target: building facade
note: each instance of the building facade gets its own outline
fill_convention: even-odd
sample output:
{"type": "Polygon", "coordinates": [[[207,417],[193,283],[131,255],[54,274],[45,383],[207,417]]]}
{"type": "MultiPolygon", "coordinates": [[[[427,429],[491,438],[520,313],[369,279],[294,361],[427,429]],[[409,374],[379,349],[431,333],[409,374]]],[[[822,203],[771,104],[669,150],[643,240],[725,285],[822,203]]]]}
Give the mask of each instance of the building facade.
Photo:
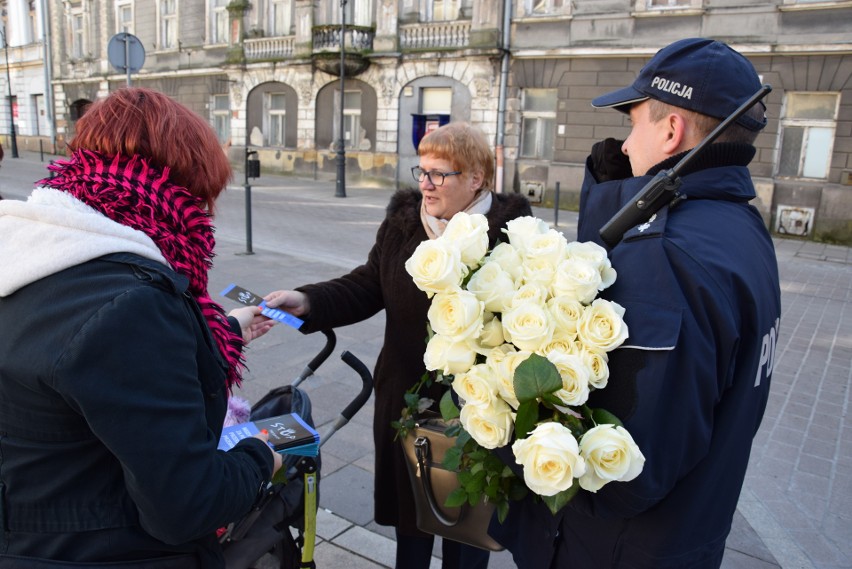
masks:
{"type": "Polygon", "coordinates": [[[10,156],[16,149],[54,152],[54,128],[52,90],[46,86],[50,83],[45,62],[50,55],[45,42],[46,6],[43,0],[4,0],[0,5],[2,13],[2,26],[0,30],[0,40],[3,50],[4,73],[0,74],[2,87],[2,104],[0,108],[0,132],[4,133],[3,142],[5,154],[10,156]]]}
{"type": "MultiPolygon", "coordinates": [[[[210,120],[235,163],[241,163],[247,149],[258,152],[263,171],[334,179],[338,160],[345,156],[346,178],[354,182],[413,187],[409,170],[416,162],[416,141],[429,129],[450,120],[466,120],[481,127],[495,144],[499,190],[522,192],[533,199],[551,201],[558,185],[562,204],[576,204],[585,159],[592,144],[605,137],[625,138],[630,127],[621,113],[591,108],[590,101],[597,95],[630,83],[642,65],[661,47],[681,37],[705,36],[725,41],[746,55],[773,90],[767,98],[769,125],[757,140],[758,154],[750,168],[759,192],[758,206],[773,232],[852,244],[852,26],[852,0],[36,0],[4,0],[9,14],[31,13],[38,33],[38,1],[48,4],[49,72],[57,147],[73,135],[74,123],[90,101],[128,83],[155,88],[177,98],[210,120]],[[130,75],[109,63],[110,45],[122,31],[133,34],[145,49],[144,64],[130,75]]],[[[12,64],[12,91],[24,93],[23,69],[23,62],[12,64]]],[[[26,103],[38,109],[35,90],[26,103]]],[[[34,32],[30,44],[44,45],[34,32]]]]}

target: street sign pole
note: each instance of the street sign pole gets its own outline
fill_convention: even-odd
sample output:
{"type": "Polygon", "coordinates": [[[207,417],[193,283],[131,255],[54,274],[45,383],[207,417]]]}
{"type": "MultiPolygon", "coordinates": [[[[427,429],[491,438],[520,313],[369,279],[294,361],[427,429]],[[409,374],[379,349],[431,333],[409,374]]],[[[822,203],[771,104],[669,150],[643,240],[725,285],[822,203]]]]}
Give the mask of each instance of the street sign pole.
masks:
{"type": "Polygon", "coordinates": [[[131,86],[130,46],[130,38],[126,36],[123,38],[124,44],[125,61],[126,77],[126,84],[128,87],[131,86]]]}
{"type": "Polygon", "coordinates": [[[126,73],[126,82],[127,86],[131,86],[131,73],[139,71],[143,66],[145,59],[145,51],[139,39],[135,36],[126,32],[122,32],[112,36],[108,42],[107,51],[108,59],[111,65],[116,69],[126,73]]]}

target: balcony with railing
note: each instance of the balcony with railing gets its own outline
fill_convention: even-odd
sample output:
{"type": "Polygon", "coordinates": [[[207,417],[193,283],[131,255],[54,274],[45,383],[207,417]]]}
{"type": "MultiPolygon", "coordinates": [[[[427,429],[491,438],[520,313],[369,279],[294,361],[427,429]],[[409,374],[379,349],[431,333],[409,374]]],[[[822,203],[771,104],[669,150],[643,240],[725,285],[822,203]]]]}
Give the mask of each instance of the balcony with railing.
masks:
{"type": "Polygon", "coordinates": [[[471,25],[470,20],[457,20],[453,21],[432,22],[404,25],[399,28],[401,49],[408,50],[461,49],[469,46],[471,25]]]}
{"type": "Polygon", "coordinates": [[[370,62],[366,55],[373,50],[374,29],[360,26],[346,26],[343,35],[340,25],[322,25],[313,27],[313,59],[317,67],[330,74],[339,75],[340,71],[340,65],[341,37],[343,40],[344,64],[346,75],[356,75],[361,73],[369,66],[370,62]]]}
{"type": "Polygon", "coordinates": [[[288,59],[294,57],[295,53],[295,40],[296,36],[280,36],[276,37],[266,37],[246,39],[244,43],[245,57],[247,61],[254,61],[288,59]]]}
{"type": "MultiPolygon", "coordinates": [[[[313,32],[313,47],[315,53],[319,52],[332,51],[339,52],[340,47],[341,27],[336,25],[324,25],[314,27],[313,32]]],[[[360,52],[371,51],[373,48],[374,29],[370,28],[345,26],[345,51],[350,52],[360,52]]]]}

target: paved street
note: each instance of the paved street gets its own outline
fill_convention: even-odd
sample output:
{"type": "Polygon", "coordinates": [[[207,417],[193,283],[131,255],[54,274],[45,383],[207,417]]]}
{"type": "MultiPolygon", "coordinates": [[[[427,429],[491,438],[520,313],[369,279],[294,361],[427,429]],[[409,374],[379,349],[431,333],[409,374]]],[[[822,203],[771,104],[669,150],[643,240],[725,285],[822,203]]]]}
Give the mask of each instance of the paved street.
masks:
{"type": "MultiPolygon", "coordinates": [[[[852,249],[803,241],[775,239],[781,273],[783,313],[769,406],[755,442],[745,485],[723,565],[727,569],[766,569],[770,568],[835,569],[852,567],[852,424],[849,417],[852,346],[852,249]]],[[[213,297],[232,281],[261,294],[341,275],[364,260],[383,215],[391,190],[348,186],[346,198],[334,198],[334,182],[265,177],[252,182],[252,255],[246,254],[245,191],[237,185],[220,198],[217,215],[217,257],[209,280],[213,297]]],[[[317,557],[318,568],[376,568],[393,566],[393,533],[373,523],[372,502],[374,465],[370,430],[373,400],[324,446],[317,557]]],[[[314,404],[314,418],[322,432],[357,391],[358,379],[338,358],[340,351],[348,349],[372,368],[381,345],[384,316],[380,314],[367,321],[338,330],[337,351],[304,386],[314,404]]],[[[254,401],[276,385],[289,383],[320,348],[323,340],[280,326],[250,346],[248,354],[249,372],[239,394],[254,401]]],[[[24,198],[35,180],[46,174],[37,154],[23,153],[20,159],[5,158],[0,169],[0,191],[6,198],[24,198]]],[[[559,227],[570,240],[576,234],[576,213],[559,212],[559,227]]],[[[492,555],[491,569],[516,567],[507,552],[492,555]]],[[[555,212],[537,207],[534,213],[552,224],[555,212]]],[[[222,298],[227,309],[236,305],[222,298]]]]}

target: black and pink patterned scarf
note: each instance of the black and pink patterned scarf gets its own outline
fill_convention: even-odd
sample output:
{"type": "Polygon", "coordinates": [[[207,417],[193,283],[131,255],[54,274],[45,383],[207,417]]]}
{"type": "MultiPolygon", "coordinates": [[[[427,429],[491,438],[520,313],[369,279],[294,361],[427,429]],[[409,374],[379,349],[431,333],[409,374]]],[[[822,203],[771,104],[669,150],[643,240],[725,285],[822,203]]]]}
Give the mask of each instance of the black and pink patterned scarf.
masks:
{"type": "Polygon", "coordinates": [[[241,352],[242,338],[231,331],[222,307],[210,298],[207,289],[215,242],[211,218],[201,207],[202,200],[190,194],[188,190],[169,181],[169,169],[159,170],[139,155],[109,157],[97,152],[77,149],[68,160],[57,161],[48,168],[55,176],[39,181],[40,185],[64,191],[118,223],[142,232],[152,239],[175,271],[189,279],[189,290],[199,305],[218,346],[229,366],[227,384],[229,390],[240,384],[243,365],[241,352]]]}

